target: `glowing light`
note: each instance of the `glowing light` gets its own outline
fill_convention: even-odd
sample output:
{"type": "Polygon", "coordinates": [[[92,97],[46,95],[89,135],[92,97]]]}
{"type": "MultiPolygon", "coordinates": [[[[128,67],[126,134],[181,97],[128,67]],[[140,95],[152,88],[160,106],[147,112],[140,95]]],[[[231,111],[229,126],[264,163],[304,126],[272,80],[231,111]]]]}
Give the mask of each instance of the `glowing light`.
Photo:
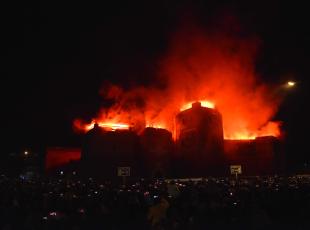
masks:
{"type": "MultiPolygon", "coordinates": [[[[200,102],[202,107],[210,108],[214,108],[215,107],[214,103],[207,101],[198,101],[199,102],[200,102]]],[[[190,102],[186,104],[181,107],[180,111],[182,111],[192,108],[192,104],[196,102],[197,102],[197,101],[193,101],[191,102],[190,102]]]]}
{"type": "Polygon", "coordinates": [[[30,153],[28,151],[24,151],[24,155],[28,155],[30,153]]]}
{"type": "Polygon", "coordinates": [[[224,131],[224,139],[229,140],[254,140],[258,135],[259,137],[259,133],[253,133],[249,132],[246,130],[244,130],[236,132],[225,133],[225,129],[224,131]]]}
{"type": "MultiPolygon", "coordinates": [[[[120,123],[104,122],[97,122],[98,126],[110,131],[121,130],[127,130],[129,129],[129,125],[127,124],[120,123]]],[[[96,123],[94,120],[93,122],[87,125],[85,125],[85,128],[87,131],[93,128],[96,123]]]]}
{"type": "Polygon", "coordinates": [[[253,140],[257,137],[253,135],[242,134],[236,133],[232,136],[230,136],[226,137],[225,135],[224,139],[229,140],[253,140]]]}
{"type": "Polygon", "coordinates": [[[147,123],[146,125],[146,129],[148,127],[153,128],[162,129],[166,128],[162,125],[160,124],[151,123],[147,123]]]}
{"type": "Polygon", "coordinates": [[[288,87],[292,87],[295,86],[296,83],[293,81],[288,81],[287,84],[288,87]]]}
{"type": "Polygon", "coordinates": [[[110,129],[113,131],[118,130],[127,130],[129,129],[129,125],[120,123],[98,123],[98,126],[101,127],[105,128],[110,129]]]}

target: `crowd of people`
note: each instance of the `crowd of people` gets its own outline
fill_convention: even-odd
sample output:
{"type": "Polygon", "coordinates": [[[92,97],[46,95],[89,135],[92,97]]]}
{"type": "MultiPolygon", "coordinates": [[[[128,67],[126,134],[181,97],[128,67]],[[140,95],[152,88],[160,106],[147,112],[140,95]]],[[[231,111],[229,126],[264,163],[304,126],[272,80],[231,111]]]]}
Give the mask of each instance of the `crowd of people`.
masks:
{"type": "Polygon", "coordinates": [[[0,230],[23,229],[62,229],[71,230],[96,229],[229,229],[309,229],[310,223],[310,178],[306,176],[279,177],[275,176],[270,177],[234,178],[210,178],[179,180],[148,180],[140,179],[126,184],[99,181],[92,178],[82,179],[75,177],[68,178],[64,176],[57,178],[8,178],[2,175],[0,179],[0,230]]]}

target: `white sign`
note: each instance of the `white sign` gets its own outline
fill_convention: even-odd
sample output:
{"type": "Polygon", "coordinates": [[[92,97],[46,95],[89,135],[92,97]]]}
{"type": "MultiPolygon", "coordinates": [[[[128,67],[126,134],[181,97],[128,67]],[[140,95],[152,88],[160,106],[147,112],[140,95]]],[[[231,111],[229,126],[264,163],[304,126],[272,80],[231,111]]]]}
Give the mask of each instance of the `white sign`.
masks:
{"type": "Polygon", "coordinates": [[[130,167],[118,167],[117,170],[117,175],[120,176],[124,176],[122,177],[129,176],[130,176],[130,167]]]}
{"type": "Polygon", "coordinates": [[[241,165],[231,165],[230,168],[231,174],[242,174],[242,170],[241,165]]]}

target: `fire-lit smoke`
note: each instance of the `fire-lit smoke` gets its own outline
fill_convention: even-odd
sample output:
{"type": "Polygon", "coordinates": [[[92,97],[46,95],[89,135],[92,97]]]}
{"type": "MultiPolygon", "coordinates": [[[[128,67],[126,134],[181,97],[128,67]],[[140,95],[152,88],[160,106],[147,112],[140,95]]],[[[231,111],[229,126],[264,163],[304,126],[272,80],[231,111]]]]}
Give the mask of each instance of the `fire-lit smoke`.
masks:
{"type": "Polygon", "coordinates": [[[154,86],[159,82],[164,86],[160,89],[153,87],[137,87],[124,92],[119,86],[112,86],[103,93],[105,98],[111,99],[115,102],[112,107],[102,109],[97,117],[93,119],[92,124],[84,124],[79,120],[75,121],[75,128],[87,130],[91,128],[94,123],[111,125],[112,129],[121,125],[141,131],[145,126],[165,128],[174,133],[174,120],[177,113],[181,110],[189,108],[189,103],[196,101],[201,101],[203,106],[217,109],[222,115],[223,119],[224,135],[226,139],[252,139],[258,136],[272,135],[280,136],[279,122],[270,121],[277,110],[280,100],[274,96],[272,87],[265,85],[259,80],[259,76],[255,71],[255,60],[258,49],[258,39],[239,33],[224,30],[220,32],[205,31],[200,28],[186,27],[174,34],[171,40],[170,47],[160,62],[160,68],[158,72],[158,77],[154,82],[154,86]]]}

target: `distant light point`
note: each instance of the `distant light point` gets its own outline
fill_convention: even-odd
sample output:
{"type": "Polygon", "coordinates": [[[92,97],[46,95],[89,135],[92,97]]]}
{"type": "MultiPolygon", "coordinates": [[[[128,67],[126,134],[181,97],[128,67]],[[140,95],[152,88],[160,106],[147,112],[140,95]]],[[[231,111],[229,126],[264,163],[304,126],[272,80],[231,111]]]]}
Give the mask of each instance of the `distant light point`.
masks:
{"type": "Polygon", "coordinates": [[[295,86],[296,83],[293,81],[288,81],[287,84],[288,87],[292,87],[295,86]]]}

